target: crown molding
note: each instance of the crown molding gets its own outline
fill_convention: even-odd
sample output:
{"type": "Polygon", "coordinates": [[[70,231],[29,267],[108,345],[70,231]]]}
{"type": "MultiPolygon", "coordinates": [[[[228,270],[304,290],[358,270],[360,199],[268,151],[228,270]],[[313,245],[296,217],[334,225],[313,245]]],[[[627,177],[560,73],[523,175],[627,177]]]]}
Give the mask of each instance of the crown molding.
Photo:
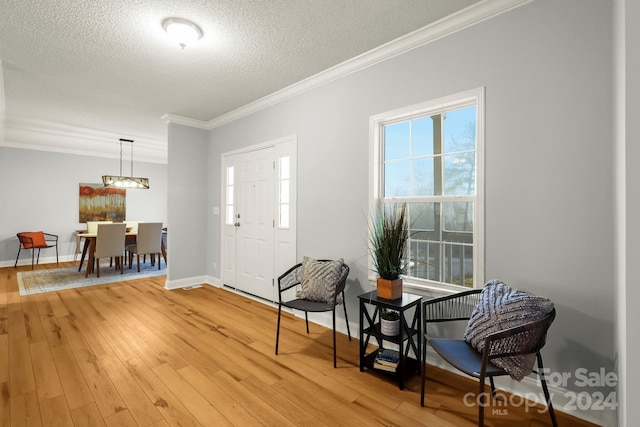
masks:
{"type": "Polygon", "coordinates": [[[183,125],[206,130],[211,130],[211,128],[208,124],[208,122],[203,121],[182,116],[169,113],[167,113],[161,116],[161,120],[165,121],[166,123],[170,123],[183,125]]]}
{"type": "Polygon", "coordinates": [[[337,65],[246,105],[208,121],[203,121],[172,114],[166,114],[161,117],[171,123],[181,124],[207,130],[211,130],[262,110],[330,82],[389,59],[491,18],[521,6],[534,0],[484,0],[415,31],[358,56],[337,65]]]}
{"type": "MultiPolygon", "coordinates": [[[[3,128],[4,132],[4,140],[0,140],[0,146],[6,147],[99,157],[108,158],[120,158],[119,139],[123,136],[119,134],[40,120],[36,119],[8,116],[3,128]]],[[[167,145],[165,141],[129,135],[135,142],[134,156],[136,161],[165,164],[168,162],[167,145]]]]}

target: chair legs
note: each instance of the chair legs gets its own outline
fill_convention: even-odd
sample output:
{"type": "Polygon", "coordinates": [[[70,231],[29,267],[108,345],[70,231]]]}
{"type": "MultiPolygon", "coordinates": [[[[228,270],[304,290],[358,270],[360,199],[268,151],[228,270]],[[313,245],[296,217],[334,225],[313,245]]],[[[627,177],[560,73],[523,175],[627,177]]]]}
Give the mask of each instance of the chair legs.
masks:
{"type": "MultiPolygon", "coordinates": [[[[14,265],[14,269],[15,267],[16,269],[19,258],[19,256],[21,251],[22,245],[20,245],[19,248],[16,258],[15,264],[14,265]]],[[[35,248],[31,248],[32,256],[32,271],[34,268],[34,264],[35,256],[34,258],[35,252],[35,248]]],[[[40,250],[38,247],[38,263],[39,261],[39,256],[40,250]]],[[[56,249],[57,251],[57,246],[56,249]]]]}
{"type": "MultiPolygon", "coordinates": [[[[336,318],[335,307],[333,307],[332,314],[332,322],[333,344],[333,360],[334,368],[338,367],[337,366],[337,350],[336,339],[336,318]]],[[[278,355],[279,343],[279,339],[281,320],[282,307],[279,303],[278,310],[278,315],[276,337],[275,350],[275,354],[278,355]]],[[[343,303],[344,307],[345,319],[347,325],[347,329],[349,340],[350,342],[352,340],[350,330],[347,313],[346,304],[343,303]]],[[[307,335],[309,332],[308,312],[305,311],[305,321],[307,335]]]]}
{"type": "MultiPolygon", "coordinates": [[[[538,366],[538,375],[544,394],[553,427],[557,427],[558,425],[545,378],[543,373],[544,371],[540,352],[536,354],[538,366]]],[[[420,405],[424,407],[424,402],[427,364],[426,359],[428,341],[424,336],[422,349],[423,347],[421,366],[421,394],[420,405]]],[[[486,395],[484,392],[484,383],[480,382],[480,390],[478,405],[479,409],[478,416],[478,426],[481,427],[484,425],[484,408],[486,405],[486,395]]],[[[496,399],[496,394],[494,381],[493,377],[489,377],[490,381],[493,399],[496,399]]]]}
{"type": "Polygon", "coordinates": [[[553,427],[557,427],[557,422],[554,411],[552,403],[545,378],[543,366],[542,359],[540,352],[537,353],[538,369],[538,373],[545,397],[552,423],[553,427]]]}
{"type": "Polygon", "coordinates": [[[16,259],[14,266],[14,268],[17,267],[17,264],[19,257],[21,249],[21,245],[20,244],[16,259]]]}
{"type": "Polygon", "coordinates": [[[278,312],[277,329],[276,342],[275,349],[275,353],[277,356],[278,352],[279,335],[280,329],[281,313],[282,307],[280,304],[278,307],[278,312]]]}

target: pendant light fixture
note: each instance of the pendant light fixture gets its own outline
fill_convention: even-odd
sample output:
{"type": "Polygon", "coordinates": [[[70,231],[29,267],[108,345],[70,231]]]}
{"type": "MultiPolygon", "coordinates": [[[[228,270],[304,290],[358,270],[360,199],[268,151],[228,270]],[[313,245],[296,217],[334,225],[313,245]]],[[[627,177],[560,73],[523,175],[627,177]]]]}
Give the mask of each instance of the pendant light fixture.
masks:
{"type": "Polygon", "coordinates": [[[103,183],[105,187],[131,188],[148,189],[149,187],[149,179],[147,178],[133,177],[133,140],[124,139],[120,138],[120,176],[114,176],[106,175],[102,176],[103,183]],[[130,176],[122,176],[122,163],[123,159],[122,154],[122,146],[123,142],[129,142],[131,145],[131,162],[130,160],[131,169],[130,176]]]}

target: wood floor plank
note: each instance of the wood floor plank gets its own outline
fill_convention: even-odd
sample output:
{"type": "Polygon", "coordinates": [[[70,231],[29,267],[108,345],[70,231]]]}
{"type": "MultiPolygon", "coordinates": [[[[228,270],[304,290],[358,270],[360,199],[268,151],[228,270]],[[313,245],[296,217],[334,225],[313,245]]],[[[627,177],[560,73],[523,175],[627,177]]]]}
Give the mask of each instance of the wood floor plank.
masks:
{"type": "Polygon", "coordinates": [[[169,390],[182,397],[185,406],[194,417],[203,425],[209,424],[217,426],[231,426],[231,424],[225,417],[192,386],[172,368],[168,364],[163,364],[152,369],[169,390]]]}
{"type": "Polygon", "coordinates": [[[111,415],[126,409],[125,405],[111,381],[102,366],[97,356],[87,348],[74,350],[74,355],[80,369],[87,383],[95,401],[103,417],[107,417],[111,415]]]}
{"type": "Polygon", "coordinates": [[[9,334],[0,335],[0,383],[8,383],[10,378],[9,351],[9,334]]]}
{"type": "Polygon", "coordinates": [[[198,426],[199,424],[190,412],[188,411],[183,402],[170,391],[151,369],[150,369],[140,360],[133,359],[126,362],[127,369],[134,378],[140,387],[161,413],[168,424],[172,426],[188,427],[193,426],[198,426]]]}
{"type": "Polygon", "coordinates": [[[221,388],[207,377],[192,366],[186,366],[177,372],[210,403],[216,406],[222,415],[234,425],[243,426],[259,424],[258,420],[245,408],[236,401],[221,388]]]}
{"type": "MultiPolygon", "coordinates": [[[[16,272],[31,270],[30,266],[0,269],[0,427],[53,425],[143,427],[234,425],[239,426],[349,425],[426,426],[445,427],[476,426],[477,409],[464,405],[463,395],[478,386],[470,379],[429,366],[425,407],[420,406],[420,380],[417,375],[408,380],[403,391],[385,376],[359,371],[359,344],[355,335],[351,342],[345,334],[337,333],[337,368],[333,368],[333,331],[313,323],[307,335],[303,318],[283,313],[279,356],[274,354],[277,307],[224,288],[205,286],[191,290],[164,290],[164,276],[126,281],[29,296],[19,296],[16,272]]],[[[507,412],[487,415],[487,427],[550,426],[548,415],[509,407],[507,412]]],[[[585,427],[594,425],[557,411],[558,423],[564,427],[585,427]]],[[[35,269],[45,269],[53,266],[39,265],[35,269]]],[[[60,263],[64,267],[78,264],[60,263]]]]}
{"type": "Polygon", "coordinates": [[[296,425],[287,418],[283,416],[279,407],[274,407],[270,405],[241,384],[225,372],[221,370],[214,375],[214,382],[236,401],[245,408],[257,419],[264,425],[273,427],[284,426],[290,426],[292,427],[296,425]]]}
{"type": "Polygon", "coordinates": [[[145,425],[159,421],[163,419],[161,414],[141,388],[118,357],[113,355],[100,360],[101,364],[114,385],[117,389],[119,394],[125,403],[129,413],[136,420],[139,425],[145,425]]]}
{"type": "Polygon", "coordinates": [[[10,392],[12,396],[17,396],[36,391],[31,358],[29,348],[29,344],[24,323],[23,313],[19,311],[9,311],[9,354],[10,376],[10,392]]]}
{"type": "Polygon", "coordinates": [[[74,423],[65,399],[63,395],[47,399],[41,399],[40,402],[42,422],[43,426],[62,427],[73,427],[74,423]]]}
{"type": "Polygon", "coordinates": [[[71,410],[71,415],[75,426],[81,426],[104,427],[106,426],[104,419],[95,403],[93,402],[90,403],[71,410]]]}
{"type": "Polygon", "coordinates": [[[51,348],[51,352],[66,399],[71,410],[94,402],[93,396],[78,364],[71,348],[65,343],[51,348]]]}
{"type": "Polygon", "coordinates": [[[11,396],[10,404],[11,410],[11,427],[20,426],[18,427],[26,426],[35,427],[42,426],[40,410],[40,404],[36,390],[20,395],[11,396]]]}
{"type": "Polygon", "coordinates": [[[46,340],[30,344],[31,358],[33,362],[33,368],[35,381],[39,399],[49,399],[63,395],[63,389],[59,379],[57,370],[48,344],[46,340]]]}

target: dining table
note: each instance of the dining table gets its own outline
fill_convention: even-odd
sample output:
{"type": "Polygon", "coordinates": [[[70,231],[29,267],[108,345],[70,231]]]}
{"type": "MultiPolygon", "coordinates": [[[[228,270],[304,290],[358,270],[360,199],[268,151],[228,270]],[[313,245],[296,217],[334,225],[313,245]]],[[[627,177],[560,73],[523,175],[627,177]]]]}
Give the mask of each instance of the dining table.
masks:
{"type": "MultiPolygon", "coordinates": [[[[90,233],[87,232],[83,233],[77,233],[78,238],[85,239],[82,251],[82,253],[78,270],[80,272],[83,266],[85,258],[88,254],[87,266],[85,276],[86,277],[93,272],[95,260],[94,256],[96,245],[97,233],[90,233]]],[[[163,237],[161,240],[161,252],[166,265],[167,262],[167,256],[164,236],[167,234],[167,230],[162,230],[163,237]]],[[[125,237],[137,237],[137,231],[125,231],[125,237]]],[[[122,269],[125,266],[121,266],[122,269]]]]}

